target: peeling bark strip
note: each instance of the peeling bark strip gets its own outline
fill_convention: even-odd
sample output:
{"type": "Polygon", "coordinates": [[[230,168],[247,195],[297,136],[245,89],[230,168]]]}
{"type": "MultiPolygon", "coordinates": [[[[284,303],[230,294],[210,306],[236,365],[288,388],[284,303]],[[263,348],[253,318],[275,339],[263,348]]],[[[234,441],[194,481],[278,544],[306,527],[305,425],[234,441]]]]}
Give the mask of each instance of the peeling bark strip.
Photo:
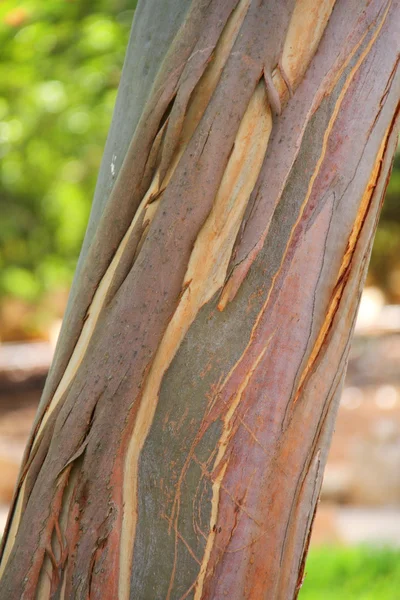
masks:
{"type": "MultiPolygon", "coordinates": [[[[106,207],[95,208],[59,343],[27,450],[2,550],[0,600],[116,599],[289,599],[297,596],[346,363],[352,329],[397,138],[399,90],[398,51],[399,0],[267,0],[192,0],[168,0],[176,16],[182,4],[182,20],[164,24],[172,39],[142,111],[106,207]]],[[[125,66],[120,98],[125,94],[132,63],[125,66]]],[[[137,8],[136,32],[145,13],[143,1],[137,8]]],[[[112,131],[130,115],[117,112],[112,131]]]]}

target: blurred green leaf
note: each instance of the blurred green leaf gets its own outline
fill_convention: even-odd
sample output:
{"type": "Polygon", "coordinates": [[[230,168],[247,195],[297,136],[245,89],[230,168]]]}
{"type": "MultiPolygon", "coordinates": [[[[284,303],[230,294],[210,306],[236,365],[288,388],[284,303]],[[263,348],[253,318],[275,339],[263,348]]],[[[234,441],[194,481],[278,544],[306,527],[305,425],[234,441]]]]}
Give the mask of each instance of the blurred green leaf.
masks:
{"type": "Polygon", "coordinates": [[[14,267],[8,267],[3,271],[2,278],[2,283],[3,291],[7,294],[29,301],[35,300],[40,290],[39,283],[33,273],[25,269],[14,267]]]}
{"type": "Polygon", "coordinates": [[[94,0],[86,3],[63,0],[28,0],[20,2],[4,0],[0,4],[0,41],[2,49],[2,60],[0,66],[0,256],[0,297],[9,296],[32,302],[39,300],[42,294],[70,284],[85,230],[99,166],[111,118],[136,1],[130,0],[94,0]]]}
{"type": "Polygon", "coordinates": [[[299,600],[394,600],[399,597],[400,581],[400,551],[396,549],[367,547],[340,547],[312,548],[306,562],[304,582],[299,594],[299,600]]]}
{"type": "MultiPolygon", "coordinates": [[[[38,299],[53,287],[68,285],[71,281],[89,213],[99,166],[113,110],[136,0],[93,0],[86,2],[67,0],[3,0],[0,4],[0,40],[2,51],[0,67],[0,246],[0,299],[6,295],[21,297],[20,286],[14,285],[15,272],[29,273],[34,285],[24,284],[32,291],[23,294],[25,298],[38,299]]],[[[373,252],[369,278],[384,289],[390,300],[400,301],[400,264],[400,156],[397,156],[373,252]]]]}

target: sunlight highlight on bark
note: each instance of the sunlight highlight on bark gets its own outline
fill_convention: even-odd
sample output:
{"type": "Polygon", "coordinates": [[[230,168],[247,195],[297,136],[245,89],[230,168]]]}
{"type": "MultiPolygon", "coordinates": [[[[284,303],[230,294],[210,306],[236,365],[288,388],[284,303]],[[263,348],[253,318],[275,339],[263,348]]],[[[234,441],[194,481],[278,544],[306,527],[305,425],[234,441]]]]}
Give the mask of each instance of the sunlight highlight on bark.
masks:
{"type": "Polygon", "coordinates": [[[312,370],[315,362],[324,343],[331,327],[340,302],[343,291],[346,284],[346,273],[349,269],[359,236],[366,217],[377,181],[390,130],[388,129],[380,147],[377,156],[374,168],[372,172],[371,177],[360,203],[359,211],[356,218],[352,231],[350,235],[346,252],[343,258],[337,280],[337,286],[334,293],[327,311],[326,317],[321,328],[317,339],[312,350],[306,365],[302,372],[298,387],[298,390],[292,403],[295,404],[301,393],[302,387],[307,377],[312,370]]]}
{"type": "MultiPolygon", "coordinates": [[[[251,368],[244,379],[230,405],[228,410],[223,419],[223,426],[221,436],[218,443],[218,452],[213,467],[213,472],[217,471],[221,463],[225,456],[232,432],[232,420],[239,405],[242,398],[243,393],[248,385],[256,369],[268,348],[273,336],[271,335],[262,351],[256,358],[251,368]]],[[[209,533],[207,539],[201,567],[196,584],[194,600],[201,600],[204,582],[211,553],[215,540],[215,528],[218,516],[218,506],[222,481],[229,462],[229,457],[220,469],[220,471],[214,480],[212,488],[212,498],[211,503],[212,507],[209,528],[209,533]]]]}
{"type": "Polygon", "coordinates": [[[232,249],[245,208],[260,171],[267,146],[272,124],[271,112],[267,101],[264,83],[260,82],[250,102],[239,129],[232,154],[229,161],[211,212],[199,234],[192,252],[184,282],[184,290],[181,300],[165,333],[146,381],[127,454],[124,473],[124,515],[121,539],[120,595],[122,600],[129,599],[129,583],[137,516],[137,485],[139,456],[152,422],[157,405],[159,390],[163,376],[175,355],[185,334],[201,308],[223,284],[232,249]]]}

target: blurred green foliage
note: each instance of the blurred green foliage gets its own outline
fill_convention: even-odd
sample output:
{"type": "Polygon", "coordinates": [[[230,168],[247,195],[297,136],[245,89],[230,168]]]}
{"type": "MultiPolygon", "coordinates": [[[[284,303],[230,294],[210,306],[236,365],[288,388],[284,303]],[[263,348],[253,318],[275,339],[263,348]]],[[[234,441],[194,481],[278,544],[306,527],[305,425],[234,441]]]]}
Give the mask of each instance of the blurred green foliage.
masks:
{"type": "Polygon", "coordinates": [[[400,551],[395,549],[364,547],[328,548],[312,548],[307,559],[305,579],[299,595],[299,600],[397,600],[400,596],[400,551]]]}
{"type": "Polygon", "coordinates": [[[2,49],[0,68],[0,297],[13,296],[29,302],[36,302],[46,291],[70,284],[86,226],[98,170],[111,118],[136,2],[132,0],[90,0],[85,2],[69,0],[33,0],[22,2],[8,1],[0,2],[0,42],[2,49]]]}
{"type": "MultiPolygon", "coordinates": [[[[22,1],[4,0],[0,4],[0,40],[2,52],[0,67],[0,314],[5,301],[12,299],[27,306],[35,306],[27,321],[44,306],[43,299],[56,290],[67,290],[71,282],[87,221],[99,166],[111,118],[136,0],[28,0],[22,1]]],[[[390,300],[400,302],[400,158],[398,158],[389,189],[371,263],[370,280],[384,289],[390,300]]],[[[48,302],[44,309],[49,321],[52,317],[48,302]]],[[[9,315],[2,320],[13,321],[9,315]]]]}
{"type": "Polygon", "coordinates": [[[370,266],[370,280],[384,291],[389,301],[400,303],[400,152],[398,152],[395,158],[391,178],[388,186],[385,200],[375,240],[370,266]]]}

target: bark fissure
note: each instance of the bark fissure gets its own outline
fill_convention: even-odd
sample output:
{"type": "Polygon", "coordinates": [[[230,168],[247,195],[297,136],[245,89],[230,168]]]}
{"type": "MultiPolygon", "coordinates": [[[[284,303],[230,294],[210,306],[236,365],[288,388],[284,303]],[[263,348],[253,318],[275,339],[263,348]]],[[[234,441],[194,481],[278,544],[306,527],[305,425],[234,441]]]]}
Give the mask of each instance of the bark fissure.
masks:
{"type": "MultiPolygon", "coordinates": [[[[261,181],[250,204],[250,212],[245,218],[242,231],[235,245],[232,264],[229,270],[229,275],[222,292],[219,306],[221,310],[234,298],[240,286],[261,249],[268,233],[273,213],[282,196],[278,192],[271,209],[265,211],[265,198],[269,200],[269,194],[267,190],[263,190],[264,194],[260,194],[261,181]],[[259,232],[263,208],[269,218],[265,219],[267,225],[259,232]]],[[[318,86],[315,90],[313,100],[309,107],[308,117],[312,116],[316,111],[325,97],[334,89],[342,75],[364,42],[371,30],[378,28],[378,33],[386,17],[389,5],[387,5],[380,20],[380,13],[374,18],[365,31],[360,31],[360,37],[350,44],[350,48],[346,48],[346,52],[341,52],[337,62],[327,72],[322,82],[318,81],[318,86]]],[[[313,58],[316,46],[310,43],[305,63],[308,64],[313,58]]],[[[301,146],[304,129],[300,134],[296,152],[290,162],[292,167],[301,146]]],[[[288,40],[294,38],[297,33],[295,24],[299,22],[293,17],[293,34],[289,36],[291,32],[289,28],[288,40]]],[[[270,173],[275,167],[272,153],[271,165],[265,165],[265,172],[270,173]]],[[[289,45],[287,52],[283,54],[284,58],[289,56],[293,59],[293,52],[289,45]]],[[[282,191],[290,173],[290,166],[282,183],[282,191]]],[[[331,6],[324,16],[326,25],[330,15],[331,6]]],[[[318,41],[322,36],[324,29],[320,28],[318,41]]],[[[295,5],[300,12],[302,2],[295,5]]],[[[285,133],[280,131],[279,136],[284,137],[285,133]]],[[[289,64],[293,70],[294,65],[290,61],[289,64]]],[[[298,72],[300,66],[295,63],[298,72]]],[[[277,147],[281,141],[278,137],[278,142],[277,147]]],[[[277,153],[278,147],[273,149],[277,153]]],[[[307,82],[309,87],[312,82],[307,82]]],[[[353,38],[355,32],[351,32],[353,38]]],[[[338,44],[338,52],[341,48],[338,44]]],[[[303,123],[307,123],[306,117],[303,123]]]]}
{"type": "Polygon", "coordinates": [[[370,208],[375,188],[380,175],[382,163],[387,146],[388,138],[393,126],[392,122],[386,133],[376,159],[376,162],[372,172],[371,179],[361,200],[359,211],[348,241],[346,251],[343,257],[339,272],[337,278],[337,282],[327,312],[326,318],[322,326],[310,355],[301,375],[298,387],[293,399],[293,404],[295,404],[301,395],[302,387],[309,374],[311,372],[320,352],[328,337],[333,325],[335,317],[340,307],[340,303],[348,277],[352,269],[352,263],[358,240],[360,236],[370,208]]]}
{"type": "Polygon", "coordinates": [[[35,598],[139,598],[292,598],[298,593],[314,513],[359,296],[394,146],[398,56],[394,56],[396,1],[371,0],[365,8],[348,0],[274,0],[262,3],[245,0],[194,0],[183,18],[160,67],[111,192],[78,268],[81,284],[73,290],[59,345],[26,455],[4,544],[0,596],[12,600],[35,598]]]}

